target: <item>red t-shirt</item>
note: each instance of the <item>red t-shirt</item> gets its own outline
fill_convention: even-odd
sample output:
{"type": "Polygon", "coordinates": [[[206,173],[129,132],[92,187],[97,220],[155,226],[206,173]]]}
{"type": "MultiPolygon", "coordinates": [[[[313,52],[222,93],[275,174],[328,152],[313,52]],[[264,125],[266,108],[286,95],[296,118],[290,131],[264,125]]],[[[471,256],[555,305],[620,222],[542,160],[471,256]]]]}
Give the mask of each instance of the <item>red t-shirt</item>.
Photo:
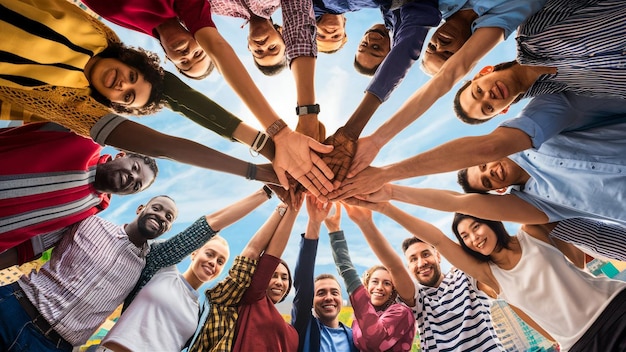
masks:
{"type": "Polygon", "coordinates": [[[246,291],[240,305],[236,329],[236,334],[233,351],[268,351],[279,352],[284,351],[289,352],[296,351],[298,347],[299,337],[294,327],[287,323],[278,311],[272,301],[267,297],[266,292],[269,282],[281,259],[264,253],[259,261],[250,286],[246,291]]]}
{"type": "Polygon", "coordinates": [[[192,35],[201,28],[208,27],[215,27],[211,17],[211,9],[209,1],[205,0],[82,0],[82,2],[95,12],[107,20],[120,26],[147,34],[156,37],[155,28],[165,21],[176,17],[185,25],[192,35]]]}

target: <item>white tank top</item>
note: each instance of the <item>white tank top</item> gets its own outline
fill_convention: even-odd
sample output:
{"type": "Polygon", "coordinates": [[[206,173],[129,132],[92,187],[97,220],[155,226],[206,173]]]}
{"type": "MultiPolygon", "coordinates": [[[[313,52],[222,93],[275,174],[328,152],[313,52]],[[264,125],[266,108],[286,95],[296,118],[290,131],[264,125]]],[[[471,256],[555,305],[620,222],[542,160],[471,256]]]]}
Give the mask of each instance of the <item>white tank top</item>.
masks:
{"type": "Polygon", "coordinates": [[[504,270],[490,262],[490,267],[501,289],[499,297],[524,311],[559,343],[562,351],[566,351],[582,336],[608,304],[622,289],[626,288],[626,282],[612,280],[605,277],[595,277],[577,268],[555,247],[532,237],[521,230],[517,235],[522,253],[520,260],[515,267],[509,270],[504,270]]]}

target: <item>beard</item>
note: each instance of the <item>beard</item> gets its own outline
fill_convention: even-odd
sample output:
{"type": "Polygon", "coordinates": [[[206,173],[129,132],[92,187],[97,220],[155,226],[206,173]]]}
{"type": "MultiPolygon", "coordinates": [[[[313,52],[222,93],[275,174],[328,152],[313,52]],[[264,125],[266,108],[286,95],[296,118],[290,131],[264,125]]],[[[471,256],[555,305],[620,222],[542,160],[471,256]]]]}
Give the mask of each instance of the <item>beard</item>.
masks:
{"type": "Polygon", "coordinates": [[[138,230],[142,237],[146,239],[153,239],[159,237],[163,232],[163,223],[156,217],[152,215],[144,215],[139,219],[138,224],[138,230]],[[148,225],[148,220],[154,220],[160,225],[155,230],[152,226],[152,224],[148,225]]]}
{"type": "Polygon", "coordinates": [[[431,277],[432,278],[430,278],[426,280],[421,279],[419,275],[418,276],[419,271],[416,267],[415,273],[414,271],[414,275],[417,280],[421,285],[429,287],[435,287],[441,276],[441,270],[439,266],[432,266],[433,273],[431,277]]]}

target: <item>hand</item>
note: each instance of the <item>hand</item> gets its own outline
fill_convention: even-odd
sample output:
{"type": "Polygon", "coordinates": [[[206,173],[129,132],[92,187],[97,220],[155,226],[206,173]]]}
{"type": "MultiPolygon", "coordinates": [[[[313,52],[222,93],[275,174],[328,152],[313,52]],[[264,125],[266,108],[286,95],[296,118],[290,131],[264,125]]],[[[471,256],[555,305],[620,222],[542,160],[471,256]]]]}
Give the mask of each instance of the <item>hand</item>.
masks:
{"type": "Polygon", "coordinates": [[[351,178],[353,177],[370,165],[380,150],[380,146],[376,144],[372,136],[368,136],[359,139],[356,147],[356,152],[352,161],[347,177],[351,178]]]}
{"type": "MultiPolygon", "coordinates": [[[[340,224],[341,212],[341,203],[337,202],[333,204],[335,204],[335,211],[334,213],[330,213],[324,220],[326,226],[329,232],[329,233],[336,232],[341,230],[340,224]]],[[[333,203],[328,203],[331,204],[333,203]]]]}
{"type": "Polygon", "coordinates": [[[309,218],[309,221],[314,223],[319,224],[326,218],[329,212],[332,207],[332,203],[323,203],[319,201],[312,195],[308,194],[306,197],[306,207],[309,218]]]}
{"type": "Polygon", "coordinates": [[[333,145],[334,147],[333,151],[323,156],[323,160],[331,169],[335,175],[333,186],[339,186],[343,182],[346,177],[356,150],[356,140],[353,138],[346,135],[343,127],[341,127],[331,136],[326,139],[325,144],[333,145]]]}
{"type": "Polygon", "coordinates": [[[353,197],[349,198],[343,200],[344,205],[346,205],[346,209],[348,209],[348,206],[359,207],[365,208],[370,210],[379,212],[380,213],[385,213],[386,208],[391,205],[387,202],[375,203],[362,200],[353,197]]]}
{"type": "Polygon", "coordinates": [[[355,177],[346,179],[338,189],[328,194],[327,198],[332,201],[342,200],[357,195],[369,194],[379,190],[386,182],[383,177],[381,169],[370,166],[362,171],[355,177]]]}
{"type": "Polygon", "coordinates": [[[303,189],[295,179],[288,174],[289,189],[287,190],[281,186],[276,184],[266,184],[276,195],[282,202],[286,204],[293,209],[298,210],[302,204],[303,198],[303,194],[302,189],[303,189]]]}
{"type": "Polygon", "coordinates": [[[365,194],[355,195],[354,198],[370,202],[377,203],[382,202],[386,202],[390,201],[393,197],[393,190],[392,192],[393,186],[389,183],[385,183],[382,188],[375,192],[369,194],[365,194]]]}
{"type": "Polygon", "coordinates": [[[320,142],[324,141],[326,133],[325,127],[317,118],[317,116],[311,117],[314,115],[307,115],[299,118],[298,123],[296,127],[296,131],[302,134],[310,137],[320,142]]]}
{"type": "Polygon", "coordinates": [[[287,128],[285,128],[274,136],[274,140],[276,147],[276,156],[273,163],[274,169],[281,185],[286,189],[290,186],[285,171],[290,174],[308,190],[317,197],[321,197],[325,200],[322,196],[333,190],[333,186],[331,182],[334,176],[331,170],[322,160],[316,152],[321,153],[327,153],[332,151],[332,146],[324,145],[308,137],[287,128]]]}
{"type": "Polygon", "coordinates": [[[348,215],[352,221],[356,223],[371,222],[372,220],[372,211],[366,208],[358,206],[351,205],[346,200],[344,206],[346,210],[348,215]]]}

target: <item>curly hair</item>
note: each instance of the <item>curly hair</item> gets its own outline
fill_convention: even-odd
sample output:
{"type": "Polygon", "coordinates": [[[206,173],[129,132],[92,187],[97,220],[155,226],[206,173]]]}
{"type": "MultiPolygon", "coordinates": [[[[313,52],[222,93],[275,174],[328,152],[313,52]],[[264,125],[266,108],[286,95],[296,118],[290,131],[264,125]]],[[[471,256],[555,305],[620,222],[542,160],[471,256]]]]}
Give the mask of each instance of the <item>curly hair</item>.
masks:
{"type": "Polygon", "coordinates": [[[121,43],[110,43],[108,47],[97,56],[103,58],[110,58],[117,59],[127,65],[131,66],[144,75],[144,79],[152,85],[152,89],[148,101],[143,107],[135,108],[122,105],[118,103],[113,103],[96,90],[92,88],[92,97],[101,103],[112,108],[115,112],[133,115],[145,115],[152,114],[160,110],[164,104],[164,84],[163,82],[164,72],[160,65],[160,61],[157,55],[141,48],[136,49],[125,45],[121,43]]]}

